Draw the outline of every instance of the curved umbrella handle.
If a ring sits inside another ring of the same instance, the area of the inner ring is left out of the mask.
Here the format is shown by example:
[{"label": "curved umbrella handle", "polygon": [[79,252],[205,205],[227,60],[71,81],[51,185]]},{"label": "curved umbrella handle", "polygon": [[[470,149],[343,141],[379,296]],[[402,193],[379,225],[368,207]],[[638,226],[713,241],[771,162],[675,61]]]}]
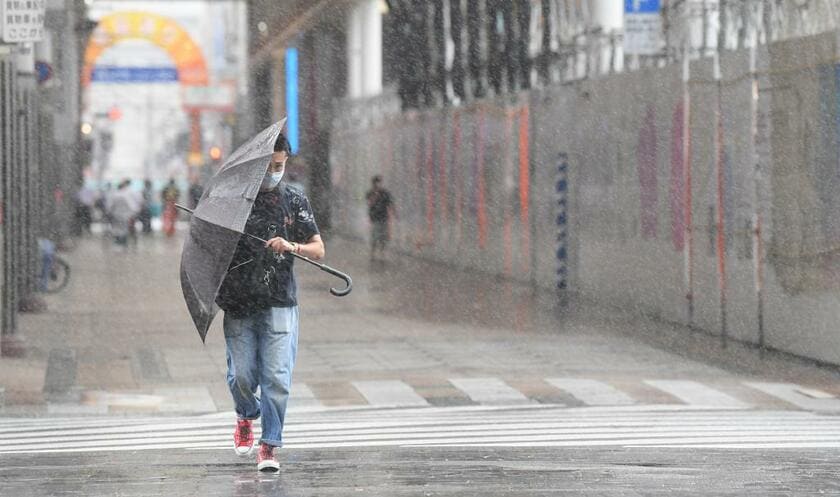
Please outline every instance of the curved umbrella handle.
[{"label": "curved umbrella handle", "polygon": [[330,288],[330,293],[335,296],[340,297],[348,295],[352,289],[352,280],[350,276],[329,266],[314,261],[304,256],[290,252],[285,253],[299,259],[300,259],[313,265],[324,271],[341,279],[346,283],[346,288],[340,289]]},{"label": "curved umbrella handle", "polygon": [[338,290],[331,287],[329,291],[333,295],[339,297],[346,296],[351,292],[352,288],[352,280],[350,276],[346,274],[342,273],[338,271],[333,272],[331,271],[327,271],[345,281],[346,287]]}]

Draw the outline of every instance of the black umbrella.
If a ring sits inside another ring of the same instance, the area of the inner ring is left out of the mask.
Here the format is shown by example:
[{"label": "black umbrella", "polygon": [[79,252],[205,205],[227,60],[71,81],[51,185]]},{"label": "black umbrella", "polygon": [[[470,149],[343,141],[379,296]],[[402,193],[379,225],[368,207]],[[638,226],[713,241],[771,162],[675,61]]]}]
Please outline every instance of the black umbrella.
[{"label": "black umbrella", "polygon": [[[216,297],[227,271],[271,159],[274,144],[285,123],[285,119],[267,128],[237,149],[213,177],[193,213],[182,253],[180,276],[183,294],[190,314],[203,342],[212,321],[219,309],[215,302]],[[334,295],[346,295],[350,289],[351,281],[345,274],[307,259],[308,261],[345,280],[348,286],[342,290],[331,290]]]}]

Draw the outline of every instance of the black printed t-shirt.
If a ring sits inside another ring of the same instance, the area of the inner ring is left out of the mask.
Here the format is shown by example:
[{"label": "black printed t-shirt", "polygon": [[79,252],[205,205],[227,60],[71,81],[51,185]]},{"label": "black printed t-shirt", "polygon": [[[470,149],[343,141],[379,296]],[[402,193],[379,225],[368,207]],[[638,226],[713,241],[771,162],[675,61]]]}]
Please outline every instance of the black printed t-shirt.
[{"label": "black printed t-shirt", "polygon": [[[296,284],[294,273],[294,257],[288,254],[281,256],[258,241],[242,235],[216,301],[222,309],[235,315],[243,315],[270,307],[291,307],[297,305]],[[302,191],[282,182],[275,189],[259,193],[245,227],[245,232],[266,239],[278,236],[292,242],[305,243],[319,232],[309,200]]]}]

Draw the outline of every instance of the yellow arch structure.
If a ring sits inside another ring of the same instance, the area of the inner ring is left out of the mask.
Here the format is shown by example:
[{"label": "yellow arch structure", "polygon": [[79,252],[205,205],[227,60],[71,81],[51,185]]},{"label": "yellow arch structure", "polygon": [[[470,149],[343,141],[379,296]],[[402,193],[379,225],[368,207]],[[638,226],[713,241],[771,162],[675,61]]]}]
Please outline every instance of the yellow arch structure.
[{"label": "yellow arch structure", "polygon": [[[187,86],[206,86],[208,82],[207,66],[202,51],[185,29],[172,19],[152,13],[136,11],[124,11],[107,15],[100,19],[90,38],[85,51],[81,81],[84,88],[90,84],[93,68],[98,58],[110,47],[124,40],[135,39],[147,40],[166,51],[176,66],[180,84]],[[197,166],[202,163],[200,116],[198,110],[190,110],[190,150],[187,160],[190,165]]]},{"label": "yellow arch structure", "polygon": [[85,50],[82,83],[86,87],[90,82],[93,68],[97,60],[105,50],[122,41],[130,39],[141,39],[146,40],[165,50],[176,66],[181,84],[199,86],[207,85],[208,81],[207,67],[202,51],[192,39],[187,31],[172,19],[148,12],[126,11],[107,15],[102,18],[93,32]]}]

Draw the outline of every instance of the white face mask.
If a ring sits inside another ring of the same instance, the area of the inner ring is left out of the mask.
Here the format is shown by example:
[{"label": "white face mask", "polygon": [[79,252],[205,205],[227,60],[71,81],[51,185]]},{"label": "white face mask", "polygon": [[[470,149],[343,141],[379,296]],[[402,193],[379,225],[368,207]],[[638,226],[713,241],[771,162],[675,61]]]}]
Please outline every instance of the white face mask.
[{"label": "white face mask", "polygon": [[261,190],[270,190],[276,187],[280,182],[284,174],[284,170],[280,172],[272,173],[267,173],[264,178],[261,185]]}]

